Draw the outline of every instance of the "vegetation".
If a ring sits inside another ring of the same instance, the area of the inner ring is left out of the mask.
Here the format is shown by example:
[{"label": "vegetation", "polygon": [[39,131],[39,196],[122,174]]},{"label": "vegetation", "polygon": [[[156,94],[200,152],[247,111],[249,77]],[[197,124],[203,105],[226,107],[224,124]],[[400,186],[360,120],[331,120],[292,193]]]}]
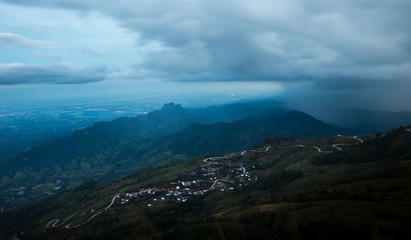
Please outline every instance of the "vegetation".
[{"label": "vegetation", "polygon": [[[91,179],[109,182],[118,179],[138,170],[145,169],[156,166],[167,166],[203,154],[210,152],[218,153],[240,151],[249,148],[253,145],[262,141],[266,136],[275,135],[283,135],[296,137],[302,139],[311,139],[330,136],[337,134],[339,130],[312,117],[301,112],[282,109],[270,110],[263,110],[243,105],[235,105],[211,111],[207,108],[201,116],[201,111],[190,112],[177,105],[172,103],[164,105],[163,109],[152,112],[145,115],[132,118],[121,118],[108,122],[99,122],[89,128],[76,131],[72,134],[49,143],[33,147],[29,150],[18,155],[0,162],[0,197],[5,200],[0,203],[0,208],[8,209],[26,205],[48,197],[62,190],[72,188],[83,182]],[[200,124],[202,122],[211,122],[205,117],[210,117],[213,121],[219,117],[226,119],[228,113],[238,111],[242,114],[237,117],[259,113],[259,115],[228,123]]]},{"label": "vegetation", "polygon": [[[116,194],[136,191],[140,189],[154,186],[172,188],[174,183],[189,177],[191,173],[205,164],[204,159],[211,155],[203,155],[188,161],[138,172],[114,183],[87,182],[72,190],[61,193],[41,203],[16,211],[1,213],[0,218],[0,231],[4,239],[17,236],[22,239],[274,239],[410,239],[411,209],[411,160],[410,155],[411,133],[404,128],[399,128],[379,137],[367,138],[361,145],[357,139],[342,137],[335,137],[312,141],[303,141],[285,138],[267,138],[260,145],[256,145],[258,151],[250,151],[243,156],[235,155],[229,160],[235,163],[240,163],[253,175],[258,176],[258,180],[230,191],[211,191],[201,196],[194,196],[185,202],[166,201],[157,203],[149,196],[137,198],[122,206],[117,199],[111,208],[97,216],[91,221],[77,228],[51,227],[45,228],[52,219],[64,219],[76,212],[87,214],[80,217],[73,217],[73,222],[78,223],[91,216],[90,209],[107,206]],[[310,146],[323,146],[342,143],[350,145],[341,146],[343,150],[328,154],[319,152]],[[267,148],[266,142],[272,145],[268,152],[262,150]],[[153,203],[153,207],[147,207],[147,203]]]}]

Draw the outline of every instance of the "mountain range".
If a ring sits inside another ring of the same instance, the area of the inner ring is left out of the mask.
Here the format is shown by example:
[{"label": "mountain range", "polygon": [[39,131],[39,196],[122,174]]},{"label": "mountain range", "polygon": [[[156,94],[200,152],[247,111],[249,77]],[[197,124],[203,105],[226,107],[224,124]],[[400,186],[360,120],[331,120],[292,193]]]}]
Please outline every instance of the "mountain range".
[{"label": "mountain range", "polygon": [[[268,110],[266,106],[259,108],[255,106],[243,104],[233,104],[222,107],[214,107],[199,109],[185,109],[180,105],[170,103],[164,105],[162,109],[151,112],[145,115],[129,118],[121,118],[108,122],[99,122],[88,128],[76,131],[71,134],[48,143],[36,146],[20,154],[2,161],[0,167],[1,180],[0,185],[1,207],[9,208],[28,204],[47,197],[67,188],[72,188],[89,179],[112,181],[138,170],[160,165],[167,165],[199,155],[211,152],[231,152],[246,149],[261,141],[267,136],[276,136],[283,135],[303,139],[313,139],[331,136],[341,133],[341,130],[318,120],[302,112],[280,108]],[[238,120],[230,121],[236,118],[243,118]]]},{"label": "mountain range", "polygon": [[337,136],[315,140],[298,140],[286,137],[268,137],[251,149],[219,155],[206,154],[174,164],[138,171],[120,180],[109,183],[88,181],[73,189],[56,194],[47,200],[21,209],[0,214],[0,236],[4,239],[18,238],[23,239],[274,239],[410,239],[411,164],[411,126],[390,131],[382,135],[353,137]]}]

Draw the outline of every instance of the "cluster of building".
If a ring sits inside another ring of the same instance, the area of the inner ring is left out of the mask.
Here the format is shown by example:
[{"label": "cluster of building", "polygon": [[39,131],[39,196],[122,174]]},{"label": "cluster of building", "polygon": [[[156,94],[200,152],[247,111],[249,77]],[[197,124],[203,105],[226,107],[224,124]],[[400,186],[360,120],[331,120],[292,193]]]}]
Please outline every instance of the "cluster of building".
[{"label": "cluster of building", "polygon": [[65,184],[63,180],[59,179],[54,180],[56,181],[55,185],[52,190],[46,191],[45,190],[44,194],[51,195],[56,194],[54,193],[62,189]]},{"label": "cluster of building", "polygon": [[[129,203],[132,199],[134,200],[143,199],[147,200],[147,206],[151,207],[161,202],[174,202],[176,203],[185,202],[191,197],[204,195],[212,191],[218,191],[222,192],[229,191],[240,188],[249,184],[249,182],[257,181],[258,179],[257,175],[253,175],[246,170],[243,163],[239,163],[237,160],[245,155],[237,154],[230,154],[232,155],[221,157],[211,157],[203,160],[204,163],[186,176],[184,180],[170,183],[170,188],[144,188],[132,193],[126,193],[118,196],[122,205]],[[250,168],[255,169],[255,165]]]},{"label": "cluster of building", "polygon": [[[131,199],[135,198],[148,196],[152,195],[153,196],[157,194],[162,193],[169,191],[169,189],[151,188],[144,188],[142,189],[141,189],[137,192],[129,193],[125,193],[123,198],[121,194],[116,197],[120,199],[122,205],[128,203]],[[165,197],[161,197],[160,200],[164,201],[165,199]],[[157,197],[152,200],[154,201],[158,201]]]}]

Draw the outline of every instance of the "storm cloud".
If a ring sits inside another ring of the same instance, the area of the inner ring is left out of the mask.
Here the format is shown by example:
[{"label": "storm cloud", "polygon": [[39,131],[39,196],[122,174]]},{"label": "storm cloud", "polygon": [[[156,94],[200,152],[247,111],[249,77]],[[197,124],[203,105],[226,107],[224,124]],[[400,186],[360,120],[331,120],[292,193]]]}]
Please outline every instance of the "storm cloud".
[{"label": "storm cloud", "polygon": [[[358,106],[372,108],[409,109],[411,77],[411,29],[409,25],[411,0],[351,0],[339,1],[317,0],[200,0],[196,1],[180,0],[171,1],[159,0],[123,0],[111,1],[91,0],[87,1],[73,0],[0,0],[5,3],[20,7],[75,12],[76,20],[81,22],[82,17],[101,14],[129,33],[135,43],[119,54],[114,51],[104,51],[104,45],[85,44],[81,56],[85,57],[82,63],[72,62],[76,65],[91,65],[102,64],[108,66],[108,76],[121,76],[128,79],[148,80],[153,79],[172,82],[233,82],[233,93],[237,82],[272,82],[281,85],[281,94],[297,106],[317,107],[322,104],[344,107]],[[91,70],[75,70],[72,74],[69,67],[56,73],[63,81],[78,75],[82,82],[103,80],[103,75]],[[3,84],[12,84],[16,82],[36,82],[32,79],[21,81],[32,70],[16,74],[15,80],[2,80]],[[118,74],[110,74],[110,64],[117,63]],[[39,64],[35,68],[44,68],[46,72],[53,73],[49,65],[43,66]],[[41,82],[61,82],[60,80],[52,81],[48,78],[37,78]],[[161,89],[157,81],[154,88]],[[84,76],[90,73],[90,79]],[[62,62],[66,57],[63,52]],[[65,73],[71,77],[64,78]]]},{"label": "storm cloud", "polygon": [[30,84],[80,84],[101,81],[105,79],[106,68],[102,66],[82,69],[77,68],[68,64],[56,64],[46,65],[32,64],[12,63],[10,64],[0,64],[0,85]]},{"label": "storm cloud", "polygon": [[332,2],[324,0],[279,0],[275,1],[261,0],[252,1],[240,0],[218,1],[214,0],[194,1],[179,0],[170,2],[162,0],[140,1],[122,0],[102,3],[97,0],[84,1],[66,0],[9,0],[10,3],[17,4],[73,9],[84,12],[99,11],[119,21],[123,27],[139,34],[140,38],[136,44],[144,44],[148,42],[156,42],[159,47],[153,51],[146,52],[142,61],[133,64],[137,71],[152,76],[159,76],[174,80],[202,81],[200,79],[221,81],[238,80],[313,81],[318,88],[331,90],[340,87],[356,89],[369,84],[383,86],[389,81],[399,82],[409,80],[411,61],[411,33],[408,22],[411,6],[411,2],[407,0],[390,1],[386,0],[372,1],[368,0],[356,1],[352,0]]}]

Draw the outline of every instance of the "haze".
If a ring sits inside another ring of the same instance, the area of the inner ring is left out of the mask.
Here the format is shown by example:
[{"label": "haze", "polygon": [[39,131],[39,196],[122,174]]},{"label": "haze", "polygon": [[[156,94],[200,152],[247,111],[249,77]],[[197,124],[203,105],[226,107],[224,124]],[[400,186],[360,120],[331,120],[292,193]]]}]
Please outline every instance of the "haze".
[{"label": "haze", "polygon": [[411,32],[409,25],[411,2],[407,0],[353,1],[298,0],[214,1],[165,1],[161,0],[139,1],[121,0],[117,1],[37,0],[0,0],[0,100],[2,104],[39,101],[70,101],[92,98],[108,99],[121,97],[136,98],[161,97],[168,101],[176,98],[197,99],[208,102],[218,99],[232,100],[244,98],[278,97],[287,102],[289,106],[304,109],[316,107],[354,107],[389,110],[410,110],[411,43]]}]

